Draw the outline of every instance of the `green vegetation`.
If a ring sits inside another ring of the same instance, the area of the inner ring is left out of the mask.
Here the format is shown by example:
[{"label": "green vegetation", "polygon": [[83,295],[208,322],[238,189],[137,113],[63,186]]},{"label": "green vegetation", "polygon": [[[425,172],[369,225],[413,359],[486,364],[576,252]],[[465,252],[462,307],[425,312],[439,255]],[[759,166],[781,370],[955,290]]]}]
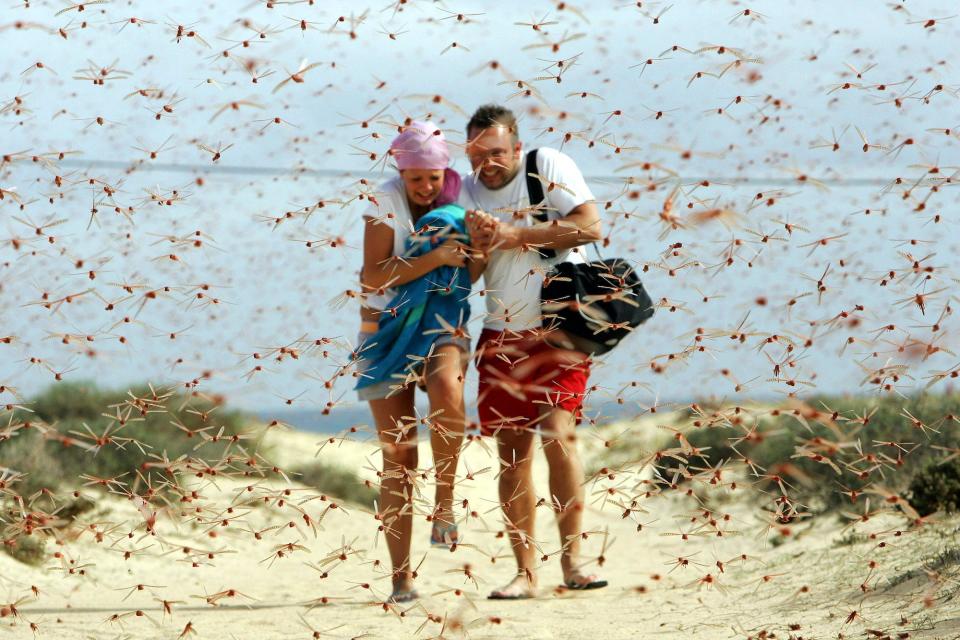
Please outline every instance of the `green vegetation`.
[{"label": "green vegetation", "polygon": [[[179,481],[184,477],[214,479],[218,476],[240,477],[247,475],[282,477],[269,461],[270,453],[261,444],[262,431],[247,414],[227,408],[221,398],[146,385],[124,390],[104,390],[89,382],[59,382],[14,410],[2,413],[4,427],[0,428],[0,541],[5,552],[24,562],[41,563],[45,555],[46,534],[68,525],[79,515],[94,508],[98,490],[170,503],[188,494]],[[301,469],[298,480],[332,497],[371,506],[377,491],[365,485],[349,470],[318,464]]]},{"label": "green vegetation", "polygon": [[954,458],[944,462],[938,462],[930,461],[914,475],[910,483],[907,496],[912,506],[923,516],[939,511],[954,512],[960,510],[960,460]]},{"label": "green vegetation", "polygon": [[379,496],[378,489],[360,480],[355,473],[345,468],[319,461],[293,469],[293,477],[298,481],[319,491],[323,494],[335,497],[356,504],[372,508],[374,502]]},{"label": "green vegetation", "polygon": [[[243,413],[225,409],[218,399],[144,386],[122,391],[103,390],[84,382],[64,382],[53,385],[25,405],[31,411],[15,410],[0,446],[0,466],[22,474],[23,478],[9,488],[26,498],[42,490],[76,490],[84,486],[118,486],[97,483],[96,479],[117,481],[130,487],[139,486],[137,474],[150,468],[148,464],[185,457],[196,462],[219,459],[230,445],[232,436],[242,436],[250,421]],[[154,473],[163,473],[163,464]]]},{"label": "green vegetation", "polygon": [[[817,512],[842,508],[850,512],[862,507],[864,494],[874,491],[873,504],[882,503],[894,493],[912,500],[928,501],[926,492],[937,498],[943,508],[955,508],[960,502],[960,468],[953,464],[950,471],[936,468],[919,477],[920,469],[945,457],[945,450],[960,448],[960,396],[923,394],[907,397],[820,396],[780,406],[696,407],[675,413],[675,427],[693,450],[686,456],[690,473],[736,465],[746,470],[747,480],[776,497],[784,489],[791,499]],[[676,470],[678,462],[666,457],[659,464]],[[907,494],[908,485],[916,475],[918,484]],[[664,448],[681,447],[680,441],[672,440]],[[625,458],[623,451],[616,451],[617,463]],[[880,497],[880,489],[891,493]]]},{"label": "green vegetation", "polygon": [[3,551],[15,559],[25,564],[32,566],[39,566],[47,559],[46,548],[47,537],[37,535],[22,535],[4,544]]}]

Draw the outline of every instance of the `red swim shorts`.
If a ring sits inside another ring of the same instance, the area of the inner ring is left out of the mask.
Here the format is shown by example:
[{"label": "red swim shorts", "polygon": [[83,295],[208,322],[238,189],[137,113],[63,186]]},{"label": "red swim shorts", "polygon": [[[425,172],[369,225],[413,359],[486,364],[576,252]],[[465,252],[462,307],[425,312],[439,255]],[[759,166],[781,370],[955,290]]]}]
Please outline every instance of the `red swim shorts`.
[{"label": "red swim shorts", "polygon": [[513,429],[536,428],[543,407],[558,407],[574,414],[579,419],[590,370],[590,360],[581,353],[557,348],[537,337],[533,331],[502,331],[483,329],[475,353],[475,363],[479,373],[478,408],[482,435],[492,435],[500,429]]}]

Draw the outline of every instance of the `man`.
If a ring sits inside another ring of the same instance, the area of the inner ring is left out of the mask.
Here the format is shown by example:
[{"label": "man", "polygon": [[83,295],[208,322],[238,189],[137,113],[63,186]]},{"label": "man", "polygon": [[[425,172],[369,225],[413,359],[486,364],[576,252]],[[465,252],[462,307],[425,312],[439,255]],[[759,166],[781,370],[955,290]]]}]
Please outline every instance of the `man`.
[{"label": "man", "polygon": [[[467,126],[467,151],[473,170],[461,193],[461,204],[468,210],[467,221],[473,247],[483,252],[488,260],[484,273],[487,312],[475,359],[479,373],[479,412],[483,434],[496,435],[500,460],[499,495],[519,571],[514,579],[489,595],[494,599],[518,599],[534,597],[538,583],[536,569],[539,555],[534,545],[536,501],[531,472],[536,432],[539,428],[549,468],[550,501],[556,514],[562,548],[560,561],[566,588],[591,589],[606,586],[606,581],[584,573],[580,565],[579,548],[584,501],[584,475],[577,449],[575,425],[587,384],[590,364],[586,354],[553,347],[543,339],[552,331],[540,312],[540,286],[552,263],[564,260],[583,261],[581,245],[601,239],[599,214],[592,195],[574,161],[557,150],[540,148],[535,166],[546,198],[541,206],[550,218],[543,223],[533,218],[527,186],[526,160],[513,113],[501,106],[486,105],[478,109]],[[540,251],[554,249],[556,257],[545,259]]]}]

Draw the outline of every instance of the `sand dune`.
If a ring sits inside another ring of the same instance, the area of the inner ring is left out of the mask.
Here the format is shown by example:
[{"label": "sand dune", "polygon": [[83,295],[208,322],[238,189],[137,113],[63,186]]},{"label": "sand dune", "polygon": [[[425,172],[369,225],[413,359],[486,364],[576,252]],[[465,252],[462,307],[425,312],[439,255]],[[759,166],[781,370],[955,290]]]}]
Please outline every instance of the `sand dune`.
[{"label": "sand dune", "polygon": [[[350,504],[333,509],[314,492],[292,484],[288,503],[241,507],[237,495],[255,497],[286,487],[282,480],[240,482],[237,478],[201,485],[201,516],[209,518],[235,503],[230,526],[189,524],[191,519],[160,513],[155,537],[145,533],[140,512],[122,497],[104,497],[82,520],[93,528],[58,547],[63,556],[34,569],[0,554],[1,585],[9,602],[38,589],[39,596],[18,604],[19,617],[6,615],[11,637],[30,637],[28,622],[36,623],[39,637],[58,638],[271,638],[430,637],[509,638],[760,638],[764,629],[780,638],[861,637],[875,629],[874,637],[960,638],[960,606],[949,598],[957,588],[947,565],[938,576],[922,571],[922,562],[954,543],[960,518],[945,519],[921,530],[907,530],[905,522],[892,514],[880,515],[853,529],[831,515],[792,526],[788,538],[768,530],[755,503],[743,497],[714,498],[712,515],[726,535],[709,534],[689,522],[698,505],[680,491],[652,497],[639,505],[645,510],[625,519],[606,487],[637,483],[636,476],[596,481],[588,489],[587,531],[610,533],[603,567],[596,562],[603,536],[592,532],[584,544],[585,559],[595,559],[589,569],[610,580],[609,588],[581,594],[560,590],[559,562],[552,556],[541,569],[541,596],[533,601],[505,603],[485,600],[488,591],[510,579],[514,570],[501,529],[493,468],[496,462],[485,443],[470,443],[461,459],[461,476],[472,471],[474,480],[461,479],[456,492],[478,514],[461,525],[463,544],[454,552],[428,546],[428,523],[417,520],[413,556],[423,560],[418,581],[422,600],[405,608],[381,605],[389,590],[388,557],[370,514]],[[373,442],[339,442],[325,444],[319,456],[373,478],[380,459]],[[273,430],[266,440],[284,469],[313,458],[321,435]],[[545,554],[560,548],[551,512],[541,509],[537,539]],[[313,532],[290,506],[312,497],[299,507],[323,521]],[[589,462],[604,454],[599,439],[586,438],[583,444]],[[546,496],[546,469],[541,455],[535,468],[538,495]],[[109,523],[125,523],[98,543],[94,531],[109,528]],[[274,552],[287,542],[294,545],[280,558]],[[422,443],[421,460],[430,460],[428,443]],[[170,601],[170,613],[163,613],[162,600]],[[686,567],[675,564],[679,557],[689,558]]]}]

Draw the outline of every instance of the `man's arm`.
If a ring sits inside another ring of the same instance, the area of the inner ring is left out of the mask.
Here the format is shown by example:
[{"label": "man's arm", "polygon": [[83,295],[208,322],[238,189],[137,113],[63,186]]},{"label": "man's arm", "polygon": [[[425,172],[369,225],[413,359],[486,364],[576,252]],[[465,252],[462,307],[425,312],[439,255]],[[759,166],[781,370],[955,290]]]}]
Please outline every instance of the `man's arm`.
[{"label": "man's arm", "polygon": [[491,248],[503,250],[526,248],[533,250],[540,248],[561,249],[569,249],[602,239],[601,224],[598,210],[594,202],[585,202],[575,207],[563,218],[540,223],[530,227],[520,227],[503,223],[496,225],[491,240]]}]

